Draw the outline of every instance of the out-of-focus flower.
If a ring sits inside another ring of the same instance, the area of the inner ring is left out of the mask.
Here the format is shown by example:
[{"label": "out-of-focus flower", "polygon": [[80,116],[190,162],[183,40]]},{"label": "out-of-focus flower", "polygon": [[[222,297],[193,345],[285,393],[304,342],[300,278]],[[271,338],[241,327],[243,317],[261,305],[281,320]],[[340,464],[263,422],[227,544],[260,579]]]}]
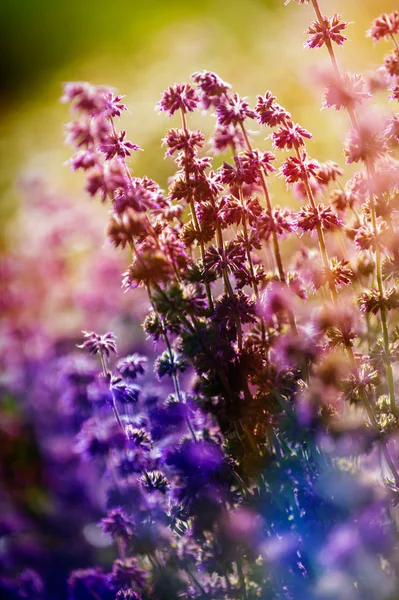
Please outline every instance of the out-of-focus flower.
[{"label": "out-of-focus flower", "polygon": [[384,38],[387,38],[396,34],[399,33],[399,11],[396,10],[389,14],[383,13],[372,22],[371,28],[367,31],[367,35],[373,39],[373,41],[377,42]]}]

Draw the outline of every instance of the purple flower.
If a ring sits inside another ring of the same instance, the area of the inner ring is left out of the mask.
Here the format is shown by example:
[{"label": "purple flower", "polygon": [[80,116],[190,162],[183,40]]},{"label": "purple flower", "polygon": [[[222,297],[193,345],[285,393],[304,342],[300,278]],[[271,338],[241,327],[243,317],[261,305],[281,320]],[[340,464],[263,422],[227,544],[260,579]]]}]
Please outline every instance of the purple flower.
[{"label": "purple flower", "polygon": [[142,149],[137,145],[125,140],[126,135],[126,131],[122,130],[118,136],[112,135],[107,139],[102,142],[99,147],[100,151],[106,155],[104,160],[110,160],[116,156],[123,157],[130,156],[131,153],[130,150],[137,151]]},{"label": "purple flower", "polygon": [[199,98],[193,87],[189,84],[175,84],[163,92],[161,99],[158,103],[157,106],[160,112],[168,112],[171,117],[176,111],[181,110],[184,112],[190,112],[194,111],[198,104]]},{"label": "purple flower", "polygon": [[117,354],[116,339],[115,334],[111,332],[101,335],[93,332],[89,332],[83,331],[84,337],[86,338],[84,342],[76,347],[87,350],[91,354],[95,355],[96,354],[104,355],[109,358],[111,352]]},{"label": "purple flower", "polygon": [[203,70],[205,71],[193,73],[191,77],[196,84],[201,93],[200,96],[202,104],[205,110],[212,106],[217,106],[222,96],[226,95],[231,86],[222,80],[219,76],[212,72]]},{"label": "purple flower", "polygon": [[216,114],[219,125],[225,126],[242,124],[246,118],[256,119],[256,113],[248,107],[249,105],[244,98],[240,98],[237,93],[231,96],[222,96],[216,108]]},{"label": "purple flower", "polygon": [[148,358],[137,353],[135,353],[122,359],[117,363],[116,367],[123,378],[128,380],[131,379],[136,379],[140,375],[144,375],[146,366]]},{"label": "purple flower", "polygon": [[140,588],[144,588],[146,581],[146,572],[139,566],[138,561],[134,558],[127,558],[125,559],[118,559],[114,561],[111,573],[109,579],[114,587],[126,587],[130,588],[132,584]]},{"label": "purple flower", "polygon": [[118,507],[108,512],[107,517],[101,519],[100,524],[104,533],[109,535],[113,540],[117,540],[119,538],[128,541],[134,533],[134,525],[128,516],[122,508]]},{"label": "purple flower", "polygon": [[96,598],[100,598],[103,600],[110,600],[113,596],[110,592],[114,589],[109,583],[106,574],[98,567],[83,569],[72,571],[72,572],[68,579],[69,600],[93,600]]}]

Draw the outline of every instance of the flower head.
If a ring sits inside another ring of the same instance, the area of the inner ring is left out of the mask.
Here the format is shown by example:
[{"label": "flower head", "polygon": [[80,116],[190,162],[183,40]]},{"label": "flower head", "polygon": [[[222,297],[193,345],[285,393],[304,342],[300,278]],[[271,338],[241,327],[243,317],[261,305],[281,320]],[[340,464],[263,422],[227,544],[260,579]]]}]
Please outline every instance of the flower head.
[{"label": "flower head", "polygon": [[244,122],[246,118],[256,119],[256,113],[248,107],[249,105],[244,98],[240,98],[238,94],[234,94],[231,96],[223,96],[218,104],[216,108],[216,113],[219,124],[224,126],[233,125],[238,125]]},{"label": "flower head", "polygon": [[231,87],[228,83],[224,82],[218,75],[212,72],[204,70],[204,71],[192,73],[191,77],[200,91],[200,96],[202,104],[205,110],[212,106],[217,106],[222,96],[226,94]]},{"label": "flower head", "polygon": [[84,337],[86,338],[84,342],[76,347],[78,347],[87,350],[91,354],[101,354],[109,357],[111,352],[117,353],[116,341],[116,337],[114,333],[110,332],[102,335],[93,332],[89,332],[83,331]]},{"label": "flower head", "polygon": [[160,112],[168,112],[171,117],[176,111],[181,110],[184,112],[190,112],[194,111],[198,104],[199,98],[194,88],[190,84],[184,83],[186,84],[176,84],[168,87],[163,93],[161,99],[158,103],[157,106]]},{"label": "flower head", "polygon": [[305,47],[312,49],[321,47],[329,41],[333,42],[341,46],[347,38],[341,32],[346,28],[348,24],[340,19],[339,15],[336,14],[330,18],[323,16],[321,22],[318,20],[312,22],[312,23],[306,32],[310,38],[304,43]]},{"label": "flower head", "polygon": [[370,37],[376,42],[380,41],[380,40],[399,33],[399,11],[396,10],[389,14],[385,13],[382,14],[373,21],[371,28],[367,32],[368,37]]}]

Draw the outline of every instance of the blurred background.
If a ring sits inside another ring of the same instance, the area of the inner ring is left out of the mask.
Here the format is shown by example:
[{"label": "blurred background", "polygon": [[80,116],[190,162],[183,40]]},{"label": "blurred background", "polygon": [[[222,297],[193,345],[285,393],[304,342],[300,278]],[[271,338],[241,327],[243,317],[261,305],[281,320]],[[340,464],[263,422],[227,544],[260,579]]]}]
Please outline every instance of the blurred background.
[{"label": "blurred background", "polygon": [[[10,574],[27,565],[35,566],[47,579],[56,598],[65,596],[65,578],[69,569],[92,564],[107,543],[96,534],[95,524],[102,512],[100,487],[94,487],[98,497],[90,496],[90,483],[97,476],[79,462],[74,441],[81,422],[72,409],[77,398],[64,397],[63,378],[95,368],[65,358],[81,339],[81,330],[117,331],[121,352],[146,350],[140,323],[147,309],[142,293],[123,294],[120,288],[121,274],[129,258],[103,244],[107,208],[85,196],[83,175],[71,172],[65,164],[72,152],[63,143],[63,128],[68,119],[68,108],[59,102],[63,82],[81,80],[113,86],[123,95],[130,112],[123,115],[121,126],[127,130],[127,137],[146,151],[135,154],[131,163],[134,176],[148,175],[165,187],[173,169],[173,161],[165,161],[160,142],[170,121],[153,110],[163,90],[172,83],[186,81],[192,72],[204,69],[215,71],[251,104],[268,89],[314,137],[308,149],[317,160],[333,159],[343,164],[341,145],[347,129],[346,115],[321,109],[323,91],[315,84],[315,73],[329,65],[326,52],[304,50],[305,30],[313,16],[311,6],[300,6],[293,0],[285,7],[283,0],[147,0],[143,2],[135,0],[18,0],[1,2],[0,31],[0,314],[0,569]],[[390,44],[374,45],[364,34],[378,13],[397,9],[396,0],[321,0],[322,11],[329,15],[336,12],[352,24],[347,31],[349,41],[337,53],[342,66],[352,72],[365,72],[381,64]],[[211,116],[196,115],[189,124],[210,133],[214,123]],[[283,185],[273,180],[272,191],[276,204],[291,202]],[[271,146],[260,131],[254,133],[261,147]],[[61,521],[67,510],[68,523]]]}]

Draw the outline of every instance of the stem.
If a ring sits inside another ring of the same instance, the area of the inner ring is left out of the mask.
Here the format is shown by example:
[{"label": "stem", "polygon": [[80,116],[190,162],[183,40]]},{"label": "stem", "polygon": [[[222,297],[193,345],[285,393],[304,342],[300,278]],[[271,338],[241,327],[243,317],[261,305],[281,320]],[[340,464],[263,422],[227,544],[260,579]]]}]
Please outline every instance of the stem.
[{"label": "stem", "polygon": [[[276,231],[272,230],[272,234],[273,248],[277,267],[280,279],[283,283],[286,279],[280,250],[278,238]],[[262,187],[268,211],[271,219],[273,219],[272,209],[273,209],[265,175],[263,169],[260,169],[259,173]],[[240,125],[244,138],[248,151],[253,151],[252,146],[249,137],[242,121],[240,121]]]},{"label": "stem", "polygon": [[[204,261],[205,255],[205,248],[204,243],[202,239],[202,233],[201,229],[196,213],[194,201],[190,187],[190,178],[188,160],[187,150],[185,148],[184,152],[185,156],[185,175],[186,183],[189,189],[189,202],[193,226],[199,238],[199,242],[202,261]],[[214,308],[210,285],[209,282],[205,282],[205,286],[208,300],[209,309],[213,312]],[[184,108],[181,108],[180,110],[183,129],[186,134],[188,133],[187,122]]]}]

